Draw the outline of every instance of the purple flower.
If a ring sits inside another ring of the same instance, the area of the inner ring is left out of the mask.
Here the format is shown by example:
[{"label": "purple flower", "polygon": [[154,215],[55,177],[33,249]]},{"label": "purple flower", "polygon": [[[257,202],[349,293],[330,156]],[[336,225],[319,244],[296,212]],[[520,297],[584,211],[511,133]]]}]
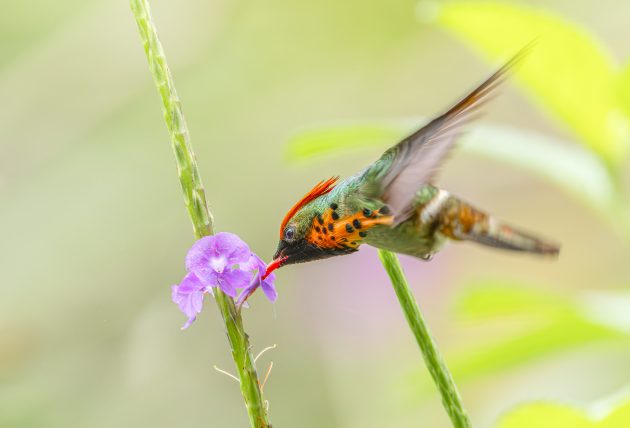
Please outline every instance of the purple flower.
[{"label": "purple flower", "polygon": [[193,244],[186,257],[186,266],[188,273],[179,285],[172,286],[172,299],[189,319],[182,328],[187,328],[201,311],[205,293],[213,293],[212,288],[218,287],[229,296],[236,297],[239,289],[250,290],[248,296],[260,285],[270,301],[275,301],[277,295],[273,283],[275,277],[271,276],[262,281],[261,278],[265,271],[265,264],[258,256],[251,252],[248,246],[236,234],[222,232],[215,235],[203,237]]},{"label": "purple flower", "polygon": [[188,318],[182,329],[186,329],[196,319],[196,315],[201,312],[205,290],[205,288],[193,271],[187,274],[179,285],[174,285],[171,287],[172,291],[172,300],[178,305],[180,309]]},{"label": "purple flower", "polygon": [[273,303],[277,298],[277,292],[274,285],[275,278],[275,274],[271,273],[264,279],[262,278],[266,270],[266,265],[262,259],[256,255],[252,253],[252,255],[246,266],[252,270],[256,270],[256,274],[251,282],[241,293],[237,301],[237,306],[242,306],[251,295],[255,292],[258,287],[261,287],[265,295]]},{"label": "purple flower", "polygon": [[251,274],[246,270],[241,269],[238,265],[247,263],[251,255],[249,248],[237,235],[225,232],[221,232],[213,236],[206,236],[197,241],[188,252],[186,259],[186,267],[189,272],[194,272],[202,283],[207,287],[218,287],[229,296],[235,297],[237,293],[237,288],[247,287],[251,279]]}]

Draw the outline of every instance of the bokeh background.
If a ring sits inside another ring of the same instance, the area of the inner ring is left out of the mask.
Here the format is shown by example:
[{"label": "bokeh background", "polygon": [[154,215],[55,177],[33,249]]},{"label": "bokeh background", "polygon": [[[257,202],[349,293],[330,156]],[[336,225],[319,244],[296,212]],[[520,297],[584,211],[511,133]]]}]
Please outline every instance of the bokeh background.
[{"label": "bokeh background", "polygon": [[[477,427],[492,427],[519,404],[542,400],[601,417],[630,395],[630,236],[627,219],[629,171],[625,150],[622,77],[623,64],[630,58],[630,4],[616,0],[480,2],[354,1],[153,0],[152,10],[183,104],[217,229],[239,233],[264,259],[273,256],[280,220],[292,203],[320,179],[337,174],[347,176],[377,158],[388,141],[312,156],[294,155],[304,133],[341,123],[404,123],[437,114],[490,73],[499,62],[527,41],[507,34],[519,26],[493,14],[494,5],[506,6],[516,17],[540,13],[581,32],[604,57],[613,77],[589,69],[593,61],[569,40],[545,49],[545,30],[538,43],[541,50],[556,49],[558,56],[575,54],[565,67],[538,62],[537,81],[570,82],[556,95],[525,75],[508,82],[478,123],[486,127],[501,126],[546,137],[548,148],[521,162],[506,162],[463,149],[454,153],[440,175],[439,185],[511,222],[553,238],[564,245],[558,261],[505,253],[466,244],[451,244],[429,263],[402,257],[409,280],[460,387],[466,407]],[[243,427],[248,424],[236,382],[212,368],[234,371],[217,311],[211,301],[191,329],[180,331],[184,318],[170,299],[170,287],[184,276],[183,258],[193,240],[156,94],[127,2],[59,0],[52,2],[2,2],[0,37],[0,427]],[[374,249],[364,248],[356,255],[281,269],[277,281],[280,297],[274,306],[256,294],[244,318],[256,351],[277,344],[259,359],[259,372],[274,364],[265,389],[274,426],[307,428],[444,427],[450,426]],[[572,187],[572,173],[558,168],[555,181],[548,178],[553,149],[566,150],[595,168],[582,177],[610,181],[580,198],[582,183]],[[580,111],[574,116],[558,114],[566,105]],[[593,117],[594,124],[584,131],[584,117]],[[600,128],[614,136],[592,137]],[[590,81],[570,80],[585,72]]]}]

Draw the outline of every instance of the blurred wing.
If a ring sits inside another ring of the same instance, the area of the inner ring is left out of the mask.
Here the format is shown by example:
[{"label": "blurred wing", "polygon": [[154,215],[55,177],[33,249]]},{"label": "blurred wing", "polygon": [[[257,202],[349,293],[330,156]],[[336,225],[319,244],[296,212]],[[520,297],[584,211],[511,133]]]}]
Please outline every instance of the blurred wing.
[{"label": "blurred wing", "polygon": [[489,98],[489,94],[503,81],[507,72],[527,53],[528,45],[473,91],[445,113],[406,138],[386,152],[382,158],[390,159],[391,165],[383,174],[381,180],[382,200],[388,204],[395,218],[394,225],[398,224],[408,219],[412,213],[416,192],[425,184],[429,183],[437,171],[439,166],[451,150],[457,138],[461,133],[465,124],[475,117],[478,110]]}]

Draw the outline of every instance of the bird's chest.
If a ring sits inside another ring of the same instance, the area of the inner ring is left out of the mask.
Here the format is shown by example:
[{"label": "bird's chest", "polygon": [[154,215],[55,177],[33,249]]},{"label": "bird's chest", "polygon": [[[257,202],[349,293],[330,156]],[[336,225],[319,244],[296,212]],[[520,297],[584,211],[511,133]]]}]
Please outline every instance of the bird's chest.
[{"label": "bird's chest", "polygon": [[375,228],[392,224],[392,218],[387,208],[382,205],[375,205],[352,199],[346,198],[344,199],[328,199],[325,205],[320,205],[312,216],[306,235],[306,239],[310,244],[327,251],[342,252],[349,252],[356,251],[361,244],[367,239]]}]

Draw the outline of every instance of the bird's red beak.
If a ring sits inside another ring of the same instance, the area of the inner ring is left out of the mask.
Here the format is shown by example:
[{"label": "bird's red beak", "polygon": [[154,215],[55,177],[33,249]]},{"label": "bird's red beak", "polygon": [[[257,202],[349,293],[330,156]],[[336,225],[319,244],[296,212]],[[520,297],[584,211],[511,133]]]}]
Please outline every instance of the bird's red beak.
[{"label": "bird's red beak", "polygon": [[275,270],[282,266],[282,265],[286,260],[289,256],[281,256],[275,259],[266,266],[266,270],[263,276],[262,277],[263,280]]}]

